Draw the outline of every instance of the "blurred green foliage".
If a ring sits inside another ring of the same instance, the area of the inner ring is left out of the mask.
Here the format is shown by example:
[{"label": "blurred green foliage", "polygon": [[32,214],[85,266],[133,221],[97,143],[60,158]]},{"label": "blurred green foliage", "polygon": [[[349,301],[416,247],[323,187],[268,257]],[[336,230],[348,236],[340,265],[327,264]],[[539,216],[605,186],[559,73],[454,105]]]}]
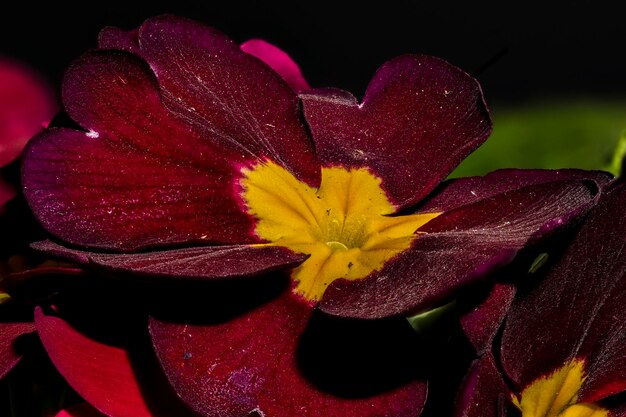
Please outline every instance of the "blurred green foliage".
[{"label": "blurred green foliage", "polygon": [[482,175],[499,168],[576,168],[609,170],[616,175],[622,158],[614,158],[614,153],[621,150],[620,157],[626,149],[626,139],[622,136],[626,125],[626,102],[574,100],[570,101],[541,102],[515,107],[493,107],[494,131],[485,144],[472,154],[452,173],[451,177]]}]

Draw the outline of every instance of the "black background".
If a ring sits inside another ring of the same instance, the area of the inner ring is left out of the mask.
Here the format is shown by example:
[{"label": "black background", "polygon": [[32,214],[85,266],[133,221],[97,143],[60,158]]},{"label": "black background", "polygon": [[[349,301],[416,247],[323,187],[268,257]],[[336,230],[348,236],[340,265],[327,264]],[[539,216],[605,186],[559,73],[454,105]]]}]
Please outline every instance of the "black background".
[{"label": "black background", "polygon": [[626,15],[620,11],[619,3],[575,1],[560,5],[549,2],[539,5],[526,2],[502,2],[491,4],[472,2],[453,4],[445,2],[380,0],[373,2],[272,2],[158,1],[145,4],[107,0],[100,2],[84,2],[73,5],[51,2],[44,4],[11,1],[12,12],[5,3],[0,19],[0,54],[22,59],[41,71],[54,85],[58,85],[65,67],[85,50],[95,47],[99,28],[110,25],[131,29],[153,14],[172,13],[193,18],[219,28],[239,42],[256,36],[271,41],[290,53],[313,86],[337,86],[361,95],[374,71],[387,59],[403,53],[425,53],[439,56],[477,76],[483,85],[488,102],[519,102],[534,98],[591,96],[598,97],[626,97]]}]

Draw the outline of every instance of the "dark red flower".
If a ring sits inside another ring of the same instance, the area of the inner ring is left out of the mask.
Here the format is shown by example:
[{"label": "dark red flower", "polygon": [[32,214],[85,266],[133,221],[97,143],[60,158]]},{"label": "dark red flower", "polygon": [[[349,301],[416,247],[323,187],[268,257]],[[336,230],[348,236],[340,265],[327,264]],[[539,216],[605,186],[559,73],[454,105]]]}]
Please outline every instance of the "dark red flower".
[{"label": "dark red flower", "polygon": [[500,343],[487,350],[483,357],[475,362],[466,378],[460,399],[457,415],[469,417],[507,416],[507,409],[518,409],[523,417],[600,417],[626,415],[626,405],[621,396],[626,390],[626,350],[624,325],[626,317],[623,301],[626,294],[626,188],[623,184],[614,188],[604,196],[577,234],[573,243],[561,259],[549,269],[545,278],[532,289],[522,288],[518,292],[508,314]]},{"label": "dark red flower", "polygon": [[[149,331],[159,360],[177,394],[196,411],[207,416],[244,416],[253,411],[270,416],[418,416],[425,399],[426,383],[413,376],[374,392],[362,382],[357,394],[336,384],[330,389],[314,377],[321,369],[303,369],[312,353],[301,344],[319,337],[320,323],[333,327],[332,337],[341,340],[359,321],[328,319],[328,315],[354,319],[396,317],[434,307],[514,258],[518,251],[587,211],[595,202],[599,184],[609,180],[604,174],[579,172],[501,171],[487,177],[456,180],[437,188],[459,162],[486,139],[492,126],[478,83],[466,73],[435,57],[408,55],[390,60],[377,71],[361,103],[351,94],[337,89],[308,90],[299,72],[286,55],[255,48],[256,59],[219,32],[191,21],[164,15],[147,21],[135,32],[106,29],[100,36],[101,49],[85,54],[68,69],[63,87],[63,100],[67,113],[85,130],[50,129],[30,143],[24,162],[24,192],[35,214],[49,232],[65,244],[42,242],[36,248],[105,272],[134,278],[213,282],[216,290],[193,316],[171,311],[152,315]],[[98,374],[127,381],[133,374],[108,368],[110,357],[124,355],[76,337],[86,348],[70,355],[62,339],[74,331],[61,318],[37,313],[40,335],[53,361],[76,390],[101,411],[114,416],[127,415],[116,407],[129,395],[121,383],[109,389],[94,381]],[[362,363],[377,361],[372,347],[363,344]],[[277,270],[290,274],[289,282],[282,280]],[[331,364],[341,365],[332,349]],[[216,288],[232,285],[226,292]]]}]

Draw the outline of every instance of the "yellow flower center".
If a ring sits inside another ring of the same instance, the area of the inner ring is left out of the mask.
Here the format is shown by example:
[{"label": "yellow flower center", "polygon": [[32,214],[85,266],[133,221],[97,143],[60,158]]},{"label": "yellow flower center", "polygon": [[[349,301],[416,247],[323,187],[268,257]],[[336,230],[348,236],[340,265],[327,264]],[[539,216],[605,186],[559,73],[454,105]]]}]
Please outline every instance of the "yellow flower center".
[{"label": "yellow flower center", "polygon": [[584,370],[584,362],[580,360],[572,360],[546,377],[540,377],[528,386],[521,394],[521,400],[515,396],[511,399],[515,405],[522,413],[522,417],[608,417],[608,411],[593,403],[578,403],[578,395],[585,379]]},{"label": "yellow flower center", "polygon": [[360,279],[381,268],[388,260],[408,248],[416,235],[414,231],[441,213],[432,213],[390,217],[396,209],[389,201],[381,187],[381,180],[364,168],[346,170],[338,167],[322,168],[320,188],[313,188],[300,181],[285,169],[271,162],[265,162],[243,171],[244,176],[240,183],[243,189],[242,196],[249,214],[257,219],[255,232],[258,236],[274,245],[284,246],[295,252],[311,255],[308,259],[292,272],[292,277],[296,284],[294,291],[310,301],[319,300],[330,283],[338,278]]}]

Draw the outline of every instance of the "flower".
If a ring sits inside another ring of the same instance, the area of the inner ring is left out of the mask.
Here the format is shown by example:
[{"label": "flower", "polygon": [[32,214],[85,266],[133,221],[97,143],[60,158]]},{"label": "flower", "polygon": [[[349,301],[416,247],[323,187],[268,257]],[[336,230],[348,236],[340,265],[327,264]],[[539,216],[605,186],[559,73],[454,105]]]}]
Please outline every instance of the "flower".
[{"label": "flower", "polygon": [[623,183],[614,187],[604,196],[576,235],[573,243],[559,260],[546,272],[546,276],[535,286],[518,290],[507,316],[500,343],[493,346],[470,369],[459,397],[458,416],[504,416],[504,409],[517,409],[523,417],[600,417],[624,415],[625,405],[621,395],[626,389],[625,334],[626,310],[623,305],[624,294],[626,290],[626,218],[624,211],[626,188]]},{"label": "flower", "polygon": [[[402,377],[372,391],[375,380],[361,364],[392,361],[401,348],[389,342],[382,359],[374,346],[365,342],[346,351],[356,329],[395,325],[394,318],[436,306],[510,260],[521,249],[578,217],[595,204],[599,185],[608,181],[606,174],[577,171],[500,171],[486,177],[456,180],[440,185],[454,167],[487,138],[492,126],[478,82],[441,59],[410,54],[390,60],[377,71],[361,103],[348,93],[337,89],[310,89],[295,77],[297,66],[280,53],[269,58],[261,47],[255,59],[221,33],[195,22],[170,16],[148,19],[136,32],[107,28],[100,34],[100,50],[86,53],[69,68],[62,88],[66,112],[85,130],[50,129],[30,143],[23,164],[24,193],[39,221],[61,244],[49,241],[35,245],[36,249],[72,260],[103,273],[132,279],[174,281],[187,287],[150,314],[150,336],[159,361],[176,393],[195,411],[206,416],[242,416],[254,411],[271,416],[417,416],[426,398],[426,383],[397,363],[392,366]],[[112,347],[84,337],[63,318],[39,309],[35,317],[41,339],[60,372],[89,403],[108,415],[150,415],[123,347]],[[331,363],[359,376],[348,381],[322,378]],[[360,358],[358,366],[343,363],[350,355]],[[321,354],[326,359],[311,367],[310,360]],[[94,379],[116,381],[104,386]],[[364,322],[354,319],[387,319]]]}]

